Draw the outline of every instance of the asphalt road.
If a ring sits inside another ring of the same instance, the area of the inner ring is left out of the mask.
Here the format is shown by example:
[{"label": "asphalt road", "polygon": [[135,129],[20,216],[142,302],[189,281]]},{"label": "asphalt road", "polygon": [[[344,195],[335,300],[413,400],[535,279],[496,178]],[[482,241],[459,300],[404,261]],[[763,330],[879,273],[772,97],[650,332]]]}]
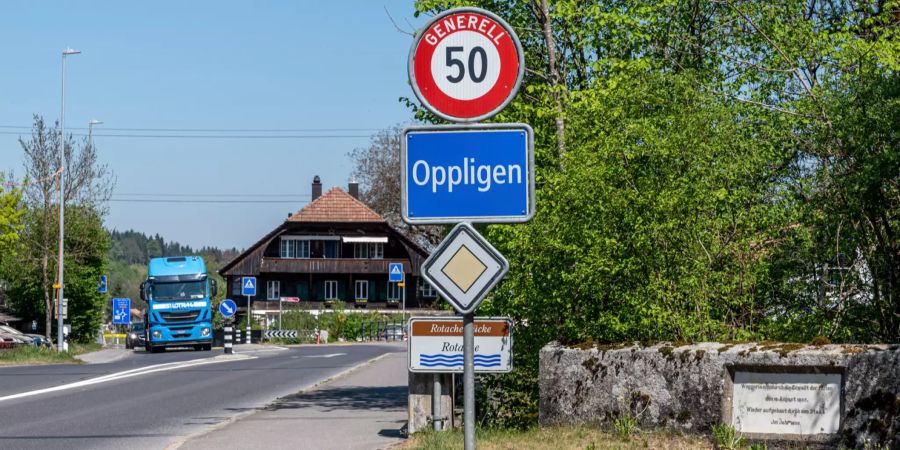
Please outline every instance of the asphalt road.
[{"label": "asphalt road", "polygon": [[296,392],[384,353],[405,351],[402,345],[374,344],[285,348],[256,346],[239,350],[235,357],[224,357],[221,351],[203,352],[179,351],[156,354],[137,352],[107,364],[16,367],[0,367],[0,449],[62,449],[163,448],[238,415],[258,410],[273,400]]}]

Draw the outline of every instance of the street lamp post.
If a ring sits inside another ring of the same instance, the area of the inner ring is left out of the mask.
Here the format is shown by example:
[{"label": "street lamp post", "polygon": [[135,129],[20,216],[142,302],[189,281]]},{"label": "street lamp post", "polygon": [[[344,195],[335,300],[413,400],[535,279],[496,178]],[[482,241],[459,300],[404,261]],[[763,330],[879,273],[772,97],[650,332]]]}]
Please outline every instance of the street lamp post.
[{"label": "street lamp post", "polygon": [[60,131],[59,157],[60,161],[59,186],[59,219],[58,284],[59,286],[57,298],[57,337],[58,351],[64,351],[64,334],[63,330],[64,326],[63,313],[64,291],[64,221],[65,199],[65,169],[66,165],[65,148],[64,114],[65,110],[65,69],[66,57],[70,55],[80,54],[82,52],[67,47],[62,53],[62,69]]},{"label": "street lamp post", "polygon": [[93,150],[92,132],[92,128],[94,125],[98,125],[103,124],[103,122],[95,119],[93,119],[88,122],[89,128],[89,137],[88,141],[89,147]]}]

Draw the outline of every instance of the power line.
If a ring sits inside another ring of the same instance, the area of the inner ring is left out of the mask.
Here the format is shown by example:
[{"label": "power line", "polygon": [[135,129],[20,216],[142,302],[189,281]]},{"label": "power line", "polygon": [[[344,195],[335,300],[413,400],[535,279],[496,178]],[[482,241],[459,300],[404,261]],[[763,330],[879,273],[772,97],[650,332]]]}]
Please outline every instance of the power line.
[{"label": "power line", "polygon": [[115,198],[110,198],[108,202],[137,203],[199,203],[222,204],[295,204],[301,203],[304,201],[274,200],[207,200],[185,199],[153,199]]},{"label": "power line", "polygon": [[[297,128],[275,129],[256,128],[250,129],[218,128],[118,128],[105,126],[101,129],[111,131],[151,131],[174,132],[263,132],[267,133],[288,132],[332,132],[351,131],[355,132],[362,131],[380,131],[376,128]],[[10,125],[0,125],[0,128],[15,129],[32,129],[32,126]],[[66,127],[72,129],[88,130],[88,127]]]},{"label": "power line", "polygon": [[311,194],[269,194],[265,193],[255,194],[250,194],[246,193],[242,194],[210,194],[206,193],[202,194],[182,193],[126,193],[117,193],[115,194],[120,196],[155,197],[277,197],[300,198],[310,198]]},{"label": "power line", "polygon": [[[326,135],[179,135],[157,134],[105,134],[93,133],[92,137],[135,138],[167,138],[190,139],[339,139],[348,138],[353,139],[366,138],[370,138],[370,135],[338,135],[334,134]],[[20,135],[23,133],[6,131],[0,131],[0,134],[11,135]],[[72,133],[71,136],[88,137],[87,133]]]}]

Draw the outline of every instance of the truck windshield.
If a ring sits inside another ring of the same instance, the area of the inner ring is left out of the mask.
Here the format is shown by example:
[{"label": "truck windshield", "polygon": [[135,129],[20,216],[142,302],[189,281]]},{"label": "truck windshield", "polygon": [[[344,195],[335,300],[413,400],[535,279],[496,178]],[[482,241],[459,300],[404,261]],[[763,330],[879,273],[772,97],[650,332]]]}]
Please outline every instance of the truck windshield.
[{"label": "truck windshield", "polygon": [[200,299],[205,297],[205,293],[206,281],[192,281],[188,282],[154,283],[152,286],[153,301],[172,301],[192,299]]}]

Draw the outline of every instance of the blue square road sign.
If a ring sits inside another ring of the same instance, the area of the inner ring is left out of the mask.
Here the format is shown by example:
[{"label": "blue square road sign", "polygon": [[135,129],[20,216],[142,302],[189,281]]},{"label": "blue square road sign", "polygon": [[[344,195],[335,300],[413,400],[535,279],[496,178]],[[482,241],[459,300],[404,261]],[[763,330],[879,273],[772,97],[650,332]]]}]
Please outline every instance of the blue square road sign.
[{"label": "blue square road sign", "polygon": [[241,286],[242,284],[242,295],[247,296],[256,296],[256,277],[242,277]]},{"label": "blue square road sign", "polygon": [[107,275],[101,275],[100,277],[100,281],[99,286],[97,292],[100,293],[107,293],[108,291]]},{"label": "blue square road sign", "polygon": [[130,298],[112,298],[113,308],[112,315],[113,313],[112,322],[114,324],[130,324]]},{"label": "blue square road sign", "polygon": [[389,263],[389,282],[393,282],[400,283],[404,281],[404,277],[403,264],[401,263]]}]

